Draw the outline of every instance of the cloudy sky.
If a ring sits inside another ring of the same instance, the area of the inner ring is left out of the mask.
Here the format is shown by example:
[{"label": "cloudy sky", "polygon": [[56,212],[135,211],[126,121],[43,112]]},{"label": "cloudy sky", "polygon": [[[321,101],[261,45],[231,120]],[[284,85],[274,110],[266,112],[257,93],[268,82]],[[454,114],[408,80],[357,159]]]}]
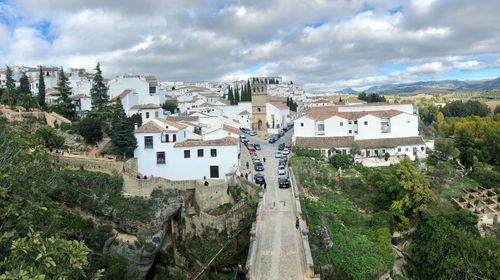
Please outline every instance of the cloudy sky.
[{"label": "cloudy sky", "polygon": [[101,62],[105,77],[126,73],[156,74],[161,80],[231,80],[257,75],[281,75],[310,90],[340,89],[346,87],[360,88],[370,85],[437,79],[480,79],[500,76],[500,0],[416,0],[410,1],[374,0],[233,0],[149,0],[133,1],[111,0],[0,0],[0,65],[46,65],[93,68],[97,61]]}]

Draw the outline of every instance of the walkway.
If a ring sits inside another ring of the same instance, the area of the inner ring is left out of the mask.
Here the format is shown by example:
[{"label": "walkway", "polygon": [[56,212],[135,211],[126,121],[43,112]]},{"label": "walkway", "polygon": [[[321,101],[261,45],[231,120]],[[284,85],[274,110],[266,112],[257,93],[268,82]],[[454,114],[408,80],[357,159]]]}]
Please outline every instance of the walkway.
[{"label": "walkway", "polygon": [[263,279],[270,280],[277,279],[281,280],[294,279],[308,279],[305,275],[305,259],[302,248],[300,232],[295,227],[295,208],[293,195],[291,189],[279,189],[277,170],[279,160],[274,157],[274,154],[277,150],[278,144],[284,142],[291,143],[291,133],[287,133],[278,143],[268,144],[252,136],[250,142],[261,144],[262,150],[257,152],[260,158],[266,157],[264,174],[267,182],[267,189],[264,193],[262,208],[262,212],[258,219],[256,231],[256,251],[255,262],[251,267],[249,273],[250,279]]}]

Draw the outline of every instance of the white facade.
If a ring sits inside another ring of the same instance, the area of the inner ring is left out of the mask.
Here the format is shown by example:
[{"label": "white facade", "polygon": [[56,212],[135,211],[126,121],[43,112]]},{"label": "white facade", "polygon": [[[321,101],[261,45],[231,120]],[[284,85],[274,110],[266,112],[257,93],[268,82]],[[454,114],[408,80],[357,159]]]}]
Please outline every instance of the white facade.
[{"label": "white facade", "polygon": [[121,99],[123,107],[128,117],[134,113],[137,113],[130,109],[135,106],[154,104],[159,106],[161,105],[160,98],[161,94],[156,78],[152,76],[128,75],[120,76],[108,82],[108,93],[111,100]]},{"label": "white facade", "polygon": [[135,134],[138,144],[134,154],[138,161],[138,172],[146,176],[162,177],[171,180],[192,180],[215,179],[225,179],[227,174],[236,171],[238,165],[239,147],[239,140],[233,137],[229,137],[214,139],[200,140],[198,135],[193,134],[185,128],[187,126],[174,122],[164,122],[157,120],[150,120],[144,124],[141,128],[136,129]]},{"label": "white facade", "polygon": [[344,153],[350,153],[350,147],[356,143],[362,148],[362,155],[367,157],[382,156],[387,152],[390,156],[407,155],[412,159],[426,157],[424,140],[419,136],[418,125],[418,113],[412,104],[371,104],[366,105],[346,106],[336,106],[320,108],[312,108],[294,122],[294,140],[298,146],[321,149],[326,151],[333,147]]},{"label": "white facade", "polygon": [[266,119],[269,126],[269,131],[273,133],[278,132],[275,131],[288,125],[288,123],[290,120],[290,110],[285,104],[276,102],[267,102],[266,105]]}]

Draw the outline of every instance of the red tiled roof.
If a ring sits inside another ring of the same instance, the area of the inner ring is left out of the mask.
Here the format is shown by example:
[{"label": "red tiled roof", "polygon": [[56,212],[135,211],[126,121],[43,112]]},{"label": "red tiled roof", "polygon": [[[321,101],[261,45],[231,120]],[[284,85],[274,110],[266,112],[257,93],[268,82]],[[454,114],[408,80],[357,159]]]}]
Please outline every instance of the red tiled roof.
[{"label": "red tiled roof", "polygon": [[356,142],[360,148],[364,149],[381,148],[392,148],[400,146],[425,145],[425,143],[421,136],[410,137],[394,138],[371,139],[363,140],[354,140],[354,136],[343,136],[339,137],[296,137],[296,143],[297,147],[304,148],[310,148],[325,149],[345,147],[350,147]]},{"label": "red tiled roof", "polygon": [[229,132],[234,133],[240,135],[241,133],[241,132],[238,128],[225,124],[223,124],[223,129]]},{"label": "red tiled roof", "polygon": [[150,103],[148,104],[138,104],[131,107],[130,109],[134,110],[147,109],[158,109],[161,107],[157,104]]}]

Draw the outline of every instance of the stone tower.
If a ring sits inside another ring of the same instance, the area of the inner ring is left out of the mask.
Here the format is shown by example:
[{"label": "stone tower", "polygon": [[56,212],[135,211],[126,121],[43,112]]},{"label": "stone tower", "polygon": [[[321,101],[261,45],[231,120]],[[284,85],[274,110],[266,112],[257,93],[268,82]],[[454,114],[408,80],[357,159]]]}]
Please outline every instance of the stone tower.
[{"label": "stone tower", "polygon": [[267,99],[267,85],[265,80],[254,79],[251,86],[252,90],[252,129],[259,131],[266,131],[267,129],[266,107]]}]

